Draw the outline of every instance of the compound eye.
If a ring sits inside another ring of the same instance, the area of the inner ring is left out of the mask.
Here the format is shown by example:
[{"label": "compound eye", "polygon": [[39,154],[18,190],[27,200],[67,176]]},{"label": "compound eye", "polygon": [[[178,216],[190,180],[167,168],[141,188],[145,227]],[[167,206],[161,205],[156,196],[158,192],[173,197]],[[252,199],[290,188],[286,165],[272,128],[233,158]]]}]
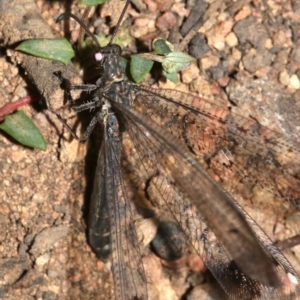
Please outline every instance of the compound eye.
[{"label": "compound eye", "polygon": [[103,60],[104,56],[101,52],[96,52],[94,56],[94,57],[97,62],[101,62]]}]

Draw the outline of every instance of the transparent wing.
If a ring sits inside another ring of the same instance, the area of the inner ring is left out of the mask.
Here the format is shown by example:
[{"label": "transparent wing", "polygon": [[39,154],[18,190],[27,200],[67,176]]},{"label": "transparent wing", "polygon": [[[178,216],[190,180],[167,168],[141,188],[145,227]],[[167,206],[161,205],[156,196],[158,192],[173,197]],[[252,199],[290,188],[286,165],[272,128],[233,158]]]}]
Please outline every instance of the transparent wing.
[{"label": "transparent wing", "polygon": [[219,106],[199,97],[172,90],[158,90],[142,86],[133,86],[138,94],[137,98],[140,103],[143,113],[151,117],[155,122],[178,138],[192,150],[199,160],[205,161],[207,167],[225,181],[229,169],[240,176],[240,178],[259,185],[270,192],[295,204],[300,206],[300,182],[299,178],[300,174],[299,153],[300,145],[296,142],[289,140],[279,133],[271,130],[259,124],[255,120],[246,118],[232,113],[228,108]]},{"label": "transparent wing", "polygon": [[[121,149],[121,138],[119,132],[117,118],[113,115],[108,115],[108,120],[104,124],[104,144],[97,163],[104,163],[104,167],[98,166],[104,172],[95,183],[93,195],[94,198],[92,203],[105,199],[105,205],[103,201],[98,204],[92,204],[91,208],[95,211],[90,212],[92,216],[90,227],[90,238],[94,239],[94,243],[98,248],[98,254],[107,256],[109,251],[111,256],[114,287],[113,292],[117,300],[147,300],[147,286],[146,279],[136,233],[132,214],[130,201],[127,197],[120,169]],[[104,238],[104,243],[96,238],[103,239],[101,224],[106,226],[104,227],[109,230]],[[108,237],[110,242],[108,249],[106,243]],[[100,210],[104,208],[104,212]]]},{"label": "transparent wing", "polygon": [[[282,299],[295,299],[300,296],[299,287],[299,277],[281,253],[274,247],[269,239],[234,200],[213,181],[202,169],[198,163],[181,144],[176,138],[133,108],[119,103],[112,104],[121,117],[130,136],[133,141],[142,164],[151,179],[153,190],[149,194],[156,205],[167,212],[169,211],[180,225],[189,240],[226,291],[234,299],[273,299],[278,296]],[[163,212],[160,218],[164,219]],[[259,236],[256,237],[253,231]]]}]

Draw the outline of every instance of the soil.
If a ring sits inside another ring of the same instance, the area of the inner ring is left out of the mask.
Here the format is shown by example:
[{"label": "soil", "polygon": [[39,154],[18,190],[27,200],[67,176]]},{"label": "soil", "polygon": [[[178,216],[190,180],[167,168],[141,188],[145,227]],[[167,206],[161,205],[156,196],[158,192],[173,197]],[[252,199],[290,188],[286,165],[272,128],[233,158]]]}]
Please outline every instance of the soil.
[{"label": "soil", "polygon": [[[24,147],[1,131],[0,140],[0,299],[110,299],[111,282],[110,265],[97,259],[87,242],[86,229],[87,210],[99,144],[95,135],[87,145],[77,143],[47,107],[56,112],[64,103],[64,95],[58,78],[52,72],[59,71],[74,84],[82,81],[75,67],[32,57],[13,50],[20,41],[29,38],[66,36],[73,44],[79,36],[79,26],[72,20],[57,24],[55,20],[62,12],[73,12],[77,17],[83,14],[84,8],[75,1],[18,0],[12,1],[0,0],[0,106],[34,93],[36,101],[31,105],[22,108],[41,130],[47,142],[47,151],[34,150]],[[174,45],[195,56],[195,62],[179,75],[179,83],[175,84],[165,80],[156,70],[148,76],[145,83],[154,87],[169,88],[200,95],[218,104],[230,107],[233,112],[256,120],[261,124],[279,132],[286,138],[293,141],[296,148],[300,142],[299,130],[300,118],[300,4],[296,1],[260,1],[240,0],[235,2],[222,0],[200,1],[166,1],[136,0],[129,8],[120,27],[128,29],[131,37],[123,50],[128,53],[147,52],[152,39],[159,37],[169,38]],[[154,287],[150,288],[154,299],[198,299],[227,299],[198,257],[193,254],[172,263],[160,259],[145,249],[145,269],[151,276]],[[281,241],[300,233],[300,213],[293,205],[258,188],[229,180],[224,186],[274,241]],[[97,8],[89,20],[90,30],[107,35],[116,24],[124,3],[116,0]],[[282,250],[297,272],[300,273],[300,245]],[[192,12],[193,2],[197,9]]]}]

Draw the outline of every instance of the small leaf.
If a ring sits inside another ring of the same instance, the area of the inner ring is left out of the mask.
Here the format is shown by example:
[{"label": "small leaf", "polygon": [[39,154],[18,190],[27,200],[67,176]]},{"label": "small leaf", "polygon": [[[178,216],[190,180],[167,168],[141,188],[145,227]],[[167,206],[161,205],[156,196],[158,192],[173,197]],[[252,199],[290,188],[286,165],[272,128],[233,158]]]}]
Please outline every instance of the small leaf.
[{"label": "small leaf", "polygon": [[133,55],[131,56],[130,69],[130,73],[134,81],[138,83],[142,81],[147,74],[148,74],[151,69],[153,65],[153,61],[148,60],[139,56],[140,55]]},{"label": "small leaf", "polygon": [[[126,47],[131,44],[133,40],[129,33],[129,29],[125,29],[121,30],[121,28],[115,37],[113,43],[118,45],[123,48],[124,47]],[[95,36],[99,43],[101,47],[104,47],[110,42],[111,36],[95,35]],[[90,37],[86,37],[82,46],[82,48],[87,47],[95,46],[95,44],[92,38]]]},{"label": "small leaf", "polygon": [[156,54],[165,55],[171,52],[172,50],[172,45],[164,39],[160,39],[162,38],[155,40],[153,43],[154,53]]},{"label": "small leaf", "polygon": [[176,73],[185,69],[189,66],[190,62],[191,62],[195,59],[194,58],[184,53],[180,52],[172,52],[168,54],[167,53],[166,57],[163,62],[162,65],[164,69],[167,73]]},{"label": "small leaf", "polygon": [[70,43],[64,38],[60,38],[58,39],[40,39],[28,40],[21,43],[16,49],[35,56],[47,59],[54,60],[61,62],[67,65],[74,56],[75,54],[73,49]]},{"label": "small leaf", "polygon": [[7,116],[4,122],[0,124],[0,129],[1,129],[11,136],[20,143],[26,146],[43,150],[46,151],[46,143],[44,137],[32,121],[26,115],[22,110],[21,110],[11,115]]},{"label": "small leaf", "polygon": [[132,44],[134,40],[132,36],[130,34],[129,28],[120,28],[117,33],[113,41],[113,43],[118,45],[122,48],[127,47]]},{"label": "small leaf", "polygon": [[153,54],[154,53],[142,53],[138,54],[138,56],[144,59],[154,61],[161,63],[165,60],[165,56]]},{"label": "small leaf", "polygon": [[95,6],[101,4],[102,4],[108,1],[109,0],[81,0],[80,3],[80,4],[90,6]]},{"label": "small leaf", "polygon": [[167,72],[163,70],[163,74],[166,78],[174,83],[177,83],[178,81],[178,77],[177,73],[167,73]]}]

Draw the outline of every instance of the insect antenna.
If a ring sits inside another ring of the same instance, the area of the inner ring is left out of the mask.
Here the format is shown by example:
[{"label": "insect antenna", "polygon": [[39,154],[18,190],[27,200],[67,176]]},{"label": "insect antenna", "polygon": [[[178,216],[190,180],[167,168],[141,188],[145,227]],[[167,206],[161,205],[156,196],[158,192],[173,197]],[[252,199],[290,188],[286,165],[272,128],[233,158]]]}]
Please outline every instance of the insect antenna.
[{"label": "insect antenna", "polygon": [[85,31],[93,40],[96,44],[100,51],[102,48],[99,43],[96,37],[87,27],[82,20],[81,21],[78,17],[71,13],[67,13],[67,12],[62,14],[57,18],[56,23],[57,23],[61,21],[67,17],[70,18],[74,19]]},{"label": "insect antenna", "polygon": [[[74,14],[70,13],[67,12],[62,14],[57,18],[56,23],[57,23],[61,21],[67,17],[74,19],[81,27],[93,40],[96,44],[100,51],[102,48],[99,43],[95,36],[87,27],[84,23],[85,18],[86,18],[90,11],[90,8],[87,8],[84,13],[84,15],[82,19],[80,19],[76,16]],[[109,45],[111,45],[113,41],[120,26],[122,20],[125,14],[127,9],[130,2],[130,0],[126,0],[126,2],[119,19],[112,35],[108,44]],[[82,34],[79,35],[82,36]]]},{"label": "insect antenna", "polygon": [[125,14],[127,9],[130,2],[130,0],[126,0],[126,2],[121,14],[118,21],[111,38],[108,44],[109,45],[111,45],[113,41],[120,26],[122,20]]},{"label": "insect antenna", "polygon": [[[84,39],[84,35],[85,31],[84,32],[83,27],[80,27],[78,41],[77,47],[80,51],[81,50]],[[87,6],[85,9],[83,14],[81,18],[82,21],[85,25],[87,22],[87,20],[90,12],[92,8],[92,6]]]}]

